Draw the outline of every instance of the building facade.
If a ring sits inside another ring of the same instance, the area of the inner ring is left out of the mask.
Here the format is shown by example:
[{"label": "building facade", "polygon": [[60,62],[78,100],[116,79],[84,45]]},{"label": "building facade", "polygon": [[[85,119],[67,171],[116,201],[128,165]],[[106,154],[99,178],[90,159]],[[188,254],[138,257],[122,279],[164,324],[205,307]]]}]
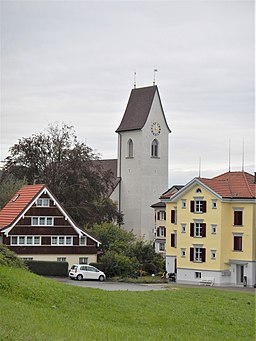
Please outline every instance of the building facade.
[{"label": "building facade", "polygon": [[123,227],[128,230],[132,230],[138,237],[144,237],[148,240],[153,240],[154,236],[154,213],[150,207],[152,203],[157,201],[160,193],[162,193],[168,184],[168,164],[169,142],[168,138],[170,131],[163,110],[159,93],[157,86],[151,86],[143,88],[133,89],[130,96],[123,118],[116,132],[118,133],[118,152],[117,175],[120,180],[118,187],[118,201],[119,209],[124,215],[124,223]]},{"label": "building facade", "polygon": [[202,283],[208,281],[217,285],[243,285],[254,286],[256,282],[256,225],[255,192],[256,188],[254,176],[245,172],[227,172],[211,179],[199,178],[194,179],[173,195],[164,194],[161,199],[166,205],[166,263],[167,271],[176,273],[177,281],[187,283]]},{"label": "building facade", "polygon": [[78,227],[46,186],[38,184],[23,186],[0,212],[0,242],[6,245],[21,258],[31,260],[60,261],[66,261],[71,265],[73,264],[97,262],[97,255],[100,242],[90,235]]}]

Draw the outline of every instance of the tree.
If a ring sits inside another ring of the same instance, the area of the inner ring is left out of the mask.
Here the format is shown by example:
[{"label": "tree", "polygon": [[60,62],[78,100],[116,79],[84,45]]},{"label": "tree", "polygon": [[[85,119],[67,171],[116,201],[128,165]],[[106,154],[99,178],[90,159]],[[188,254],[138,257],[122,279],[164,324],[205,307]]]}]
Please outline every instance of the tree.
[{"label": "tree", "polygon": [[132,231],[128,232],[111,223],[105,223],[98,225],[94,225],[91,230],[93,235],[101,241],[103,254],[100,259],[100,263],[103,265],[103,269],[108,276],[132,276],[136,273],[138,273],[142,270],[148,273],[156,273],[164,271],[164,261],[163,257],[155,253],[155,250],[150,242],[140,239],[138,240]]},{"label": "tree", "polygon": [[15,194],[22,186],[26,184],[26,179],[24,178],[20,180],[16,179],[14,176],[10,175],[8,175],[1,181],[0,182],[0,210],[2,209]]},{"label": "tree", "polygon": [[87,225],[91,226],[95,223],[117,220],[118,222],[122,222],[122,216],[118,211],[116,206],[107,196],[108,187],[111,186],[113,177],[111,171],[104,171],[95,160],[99,160],[99,156],[93,152],[93,150],[84,143],[79,142],[75,133],[73,126],[55,124],[49,126],[46,133],[40,133],[32,135],[31,137],[19,139],[18,143],[10,148],[10,155],[6,158],[1,181],[11,175],[18,179],[26,178],[28,184],[39,183],[43,183],[47,185],[70,214],[76,222],[82,226]]}]

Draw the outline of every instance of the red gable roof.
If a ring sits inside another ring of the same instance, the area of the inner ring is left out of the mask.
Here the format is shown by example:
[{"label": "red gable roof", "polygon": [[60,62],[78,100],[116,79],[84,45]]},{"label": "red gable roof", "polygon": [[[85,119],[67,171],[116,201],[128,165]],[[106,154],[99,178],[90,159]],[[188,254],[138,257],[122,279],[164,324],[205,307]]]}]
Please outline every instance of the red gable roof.
[{"label": "red gable roof", "polygon": [[45,186],[46,185],[41,184],[37,184],[35,185],[27,185],[22,187],[6,205],[0,212],[0,230],[10,225],[14,222],[14,221],[25,209],[31,202],[39,193]]},{"label": "red gable roof", "polygon": [[215,177],[211,179],[203,178],[199,178],[199,182],[200,181],[209,187],[224,198],[255,198],[256,191],[256,187],[255,180],[254,176],[246,172],[241,172],[228,172]]}]

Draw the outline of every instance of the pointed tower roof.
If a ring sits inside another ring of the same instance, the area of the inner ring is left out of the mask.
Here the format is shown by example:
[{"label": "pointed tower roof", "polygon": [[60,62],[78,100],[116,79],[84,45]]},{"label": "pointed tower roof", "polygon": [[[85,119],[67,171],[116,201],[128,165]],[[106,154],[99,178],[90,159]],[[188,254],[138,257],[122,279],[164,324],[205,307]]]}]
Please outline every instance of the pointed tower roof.
[{"label": "pointed tower roof", "polygon": [[[120,124],[116,131],[118,133],[124,131],[138,130],[142,129],[145,124],[149,114],[153,101],[156,91],[159,97],[161,107],[163,112],[163,110],[159,94],[158,89],[156,85],[153,86],[133,89],[131,92],[127,106],[124,115]],[[168,126],[166,121],[167,128],[170,130]]]}]

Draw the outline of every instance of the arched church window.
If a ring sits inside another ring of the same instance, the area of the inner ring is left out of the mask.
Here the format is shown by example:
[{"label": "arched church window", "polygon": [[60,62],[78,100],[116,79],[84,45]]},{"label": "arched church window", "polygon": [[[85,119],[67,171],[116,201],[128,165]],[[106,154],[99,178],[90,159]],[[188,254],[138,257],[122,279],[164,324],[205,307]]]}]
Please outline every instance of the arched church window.
[{"label": "arched church window", "polygon": [[133,143],[132,139],[129,139],[127,145],[127,157],[132,158],[133,156]]},{"label": "arched church window", "polygon": [[152,141],[151,148],[151,157],[159,157],[159,143],[157,139],[155,139]]}]

